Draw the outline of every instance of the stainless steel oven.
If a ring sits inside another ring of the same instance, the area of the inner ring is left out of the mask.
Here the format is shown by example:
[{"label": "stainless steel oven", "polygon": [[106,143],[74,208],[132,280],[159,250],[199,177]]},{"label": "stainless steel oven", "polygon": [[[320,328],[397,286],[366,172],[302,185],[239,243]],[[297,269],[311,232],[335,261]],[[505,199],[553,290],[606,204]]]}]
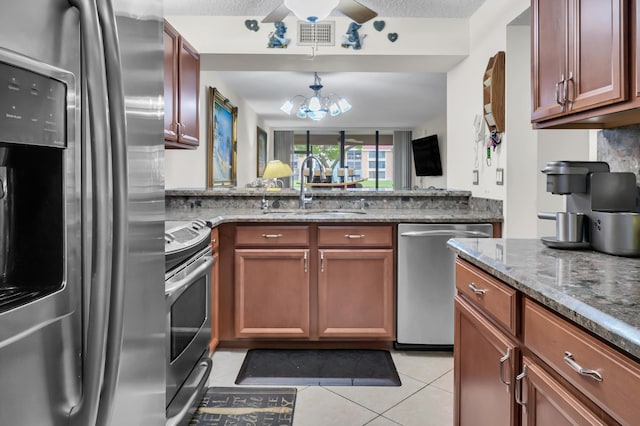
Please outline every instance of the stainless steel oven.
[{"label": "stainless steel oven", "polygon": [[165,257],[166,267],[165,280],[166,320],[167,340],[166,344],[167,372],[166,400],[167,406],[167,425],[179,425],[188,423],[204,391],[211,368],[208,346],[211,337],[210,318],[210,306],[211,268],[214,260],[210,240],[211,229],[205,221],[177,222],[169,221],[165,223]]}]

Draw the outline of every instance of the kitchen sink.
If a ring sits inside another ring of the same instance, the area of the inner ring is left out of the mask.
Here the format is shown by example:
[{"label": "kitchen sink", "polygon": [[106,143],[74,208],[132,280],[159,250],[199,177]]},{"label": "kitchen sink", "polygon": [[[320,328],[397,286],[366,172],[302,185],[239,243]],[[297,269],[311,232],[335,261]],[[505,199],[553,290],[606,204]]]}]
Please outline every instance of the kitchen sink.
[{"label": "kitchen sink", "polygon": [[285,210],[275,209],[264,212],[266,214],[275,214],[298,215],[329,215],[334,216],[367,214],[365,210],[361,210],[356,209],[352,210],[338,209],[305,209]]}]

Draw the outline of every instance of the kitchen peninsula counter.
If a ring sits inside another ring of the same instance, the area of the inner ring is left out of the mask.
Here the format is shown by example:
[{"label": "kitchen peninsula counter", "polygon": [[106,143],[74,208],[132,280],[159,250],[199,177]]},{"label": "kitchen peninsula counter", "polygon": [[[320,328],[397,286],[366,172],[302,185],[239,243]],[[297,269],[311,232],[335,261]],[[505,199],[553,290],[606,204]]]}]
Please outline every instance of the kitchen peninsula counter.
[{"label": "kitchen peninsula counter", "polygon": [[[287,190],[280,192],[267,192],[254,189],[226,190],[215,189],[213,190],[174,190],[166,191],[166,219],[171,220],[190,220],[195,218],[210,220],[216,225],[227,222],[344,222],[375,223],[476,223],[480,222],[499,223],[503,221],[501,202],[493,200],[474,199],[469,191],[447,190],[381,191],[313,191],[313,201],[309,211],[301,211],[298,207],[299,191]],[[263,198],[269,202],[269,207],[265,213],[261,208]]]},{"label": "kitchen peninsula counter", "polygon": [[448,246],[461,258],[502,281],[565,318],[573,322],[626,353],[640,360],[640,259],[613,256],[589,250],[559,250],[546,247],[538,239],[456,239],[448,241]]}]

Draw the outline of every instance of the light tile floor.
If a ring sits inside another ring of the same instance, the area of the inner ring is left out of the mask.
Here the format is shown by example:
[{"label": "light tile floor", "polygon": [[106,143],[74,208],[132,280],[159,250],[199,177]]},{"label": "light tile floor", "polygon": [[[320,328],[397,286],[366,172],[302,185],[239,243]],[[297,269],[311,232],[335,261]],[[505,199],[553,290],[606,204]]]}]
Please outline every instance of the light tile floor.
[{"label": "light tile floor", "polygon": [[[384,387],[316,386],[298,387],[294,418],[294,426],[329,426],[333,425],[348,426],[432,426],[453,425],[453,358],[451,353],[429,352],[410,352],[392,351],[392,357],[402,382],[401,387]],[[209,386],[236,386],[234,383],[245,356],[247,350],[227,349],[217,349],[213,357],[213,369],[209,381]]]}]

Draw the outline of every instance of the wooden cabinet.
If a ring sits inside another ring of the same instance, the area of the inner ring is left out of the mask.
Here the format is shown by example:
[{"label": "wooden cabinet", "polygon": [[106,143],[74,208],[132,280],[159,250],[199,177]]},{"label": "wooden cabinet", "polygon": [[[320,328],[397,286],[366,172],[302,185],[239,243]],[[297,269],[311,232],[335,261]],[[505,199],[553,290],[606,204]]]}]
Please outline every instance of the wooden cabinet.
[{"label": "wooden cabinet", "polygon": [[454,395],[456,425],[590,425],[637,424],[640,412],[635,392],[640,386],[640,364],[577,326],[467,262],[456,259],[456,284],[458,292],[455,300]]},{"label": "wooden cabinet", "polygon": [[[532,0],[532,121],[540,128],[545,127],[544,121],[561,117],[570,117],[579,112],[588,111],[625,101],[628,96],[627,78],[628,64],[627,43],[628,11],[627,0]],[[564,123],[572,122],[573,118],[566,118]],[[585,115],[574,117],[580,119]],[[553,122],[548,125],[558,124]]]},{"label": "wooden cabinet", "polygon": [[210,352],[214,352],[219,342],[219,262],[219,228],[213,228],[211,235],[211,240],[213,263],[211,273],[211,308],[210,312],[211,322],[211,338],[209,346]]},{"label": "wooden cabinet", "polygon": [[535,361],[527,357],[523,357],[522,368],[522,373],[517,376],[516,383],[516,398],[522,407],[522,426],[547,425],[607,425],[605,421],[601,419],[549,374]]},{"label": "wooden cabinet", "polygon": [[318,334],[320,338],[349,337],[394,338],[394,273],[392,227],[342,226],[320,226],[318,230],[318,264]]},{"label": "wooden cabinet", "polygon": [[551,368],[575,387],[580,393],[585,395],[621,423],[630,425],[636,423],[640,416],[640,408],[635,390],[640,388],[640,366],[634,362],[574,325],[530,300],[524,300],[524,344]]},{"label": "wooden cabinet", "polygon": [[393,340],[395,336],[395,304],[393,232],[392,226],[241,225],[235,227],[234,272],[233,278],[234,338],[255,339],[267,338],[315,340]]},{"label": "wooden cabinet", "polygon": [[476,305],[483,312],[497,321],[509,331],[512,335],[516,336],[516,320],[517,304],[516,291],[502,283],[493,277],[464,262],[456,261],[456,288],[459,294],[463,295]]},{"label": "wooden cabinet", "polygon": [[165,72],[164,83],[165,101],[164,134],[166,148],[181,148],[196,149],[199,144],[199,88],[200,58],[197,51],[165,20],[164,25],[164,66]]},{"label": "wooden cabinet", "polygon": [[253,337],[308,338],[310,329],[310,282],[309,259],[309,231],[307,226],[238,226],[236,230],[235,269],[234,277],[235,287],[235,335],[242,338]]},{"label": "wooden cabinet", "polygon": [[309,337],[309,288],[308,249],[275,249],[266,251],[261,249],[237,249],[235,256],[235,299],[235,318],[236,336],[241,337]]},{"label": "wooden cabinet", "polygon": [[476,309],[468,302],[459,296],[455,297],[454,353],[454,408],[456,425],[490,426],[511,425],[516,421],[516,407],[513,395],[513,386],[519,353],[519,348],[513,339],[493,325]]}]

